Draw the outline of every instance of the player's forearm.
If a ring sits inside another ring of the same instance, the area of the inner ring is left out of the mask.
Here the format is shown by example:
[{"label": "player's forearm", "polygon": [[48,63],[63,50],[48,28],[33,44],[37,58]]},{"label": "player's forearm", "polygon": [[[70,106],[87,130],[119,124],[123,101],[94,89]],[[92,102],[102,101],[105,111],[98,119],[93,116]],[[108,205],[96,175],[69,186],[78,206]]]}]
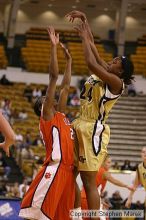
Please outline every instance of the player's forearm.
[{"label": "player's forearm", "polygon": [[49,73],[50,71],[50,76],[54,78],[58,78],[59,69],[58,68],[57,52],[57,46],[55,45],[51,45],[51,49],[50,62],[50,69]]},{"label": "player's forearm", "polygon": [[85,20],[88,33],[89,38],[92,43],[94,43],[94,39],[93,35],[91,31],[91,29],[87,20],[88,19]]},{"label": "player's forearm", "polygon": [[108,65],[100,56],[96,47],[94,43],[90,42],[90,46],[93,53],[95,57],[97,62],[107,70],[108,70]]},{"label": "player's forearm", "polygon": [[5,138],[5,145],[7,142],[7,146],[9,143],[10,145],[14,143],[15,141],[15,134],[13,130],[8,122],[4,117],[1,112],[0,115],[0,130],[4,136]]},{"label": "player's forearm", "polygon": [[65,70],[62,82],[61,84],[61,88],[65,88],[69,89],[71,80],[71,69],[72,61],[73,60],[69,59],[66,64]]},{"label": "player's forearm", "polygon": [[101,64],[101,59],[99,55],[98,51],[94,43],[90,42],[90,46],[93,53],[98,63]]},{"label": "player's forearm", "polygon": [[127,188],[127,185],[124,183],[118,180],[114,179],[112,183],[118,186],[122,187]]},{"label": "player's forearm", "polygon": [[90,44],[90,43],[86,37],[84,37],[83,39],[82,37],[83,48],[85,59],[85,60],[87,64],[89,69],[96,63],[96,60],[94,55],[91,49]]}]

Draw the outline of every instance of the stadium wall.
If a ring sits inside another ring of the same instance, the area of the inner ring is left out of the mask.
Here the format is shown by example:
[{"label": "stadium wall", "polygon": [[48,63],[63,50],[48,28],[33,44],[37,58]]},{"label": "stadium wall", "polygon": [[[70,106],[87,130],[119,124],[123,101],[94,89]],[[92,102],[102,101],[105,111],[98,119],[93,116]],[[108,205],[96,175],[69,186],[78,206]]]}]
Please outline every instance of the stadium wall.
[{"label": "stadium wall", "polygon": [[[62,5],[62,7],[57,7],[52,9],[47,7],[45,10],[39,5],[35,5],[28,3],[20,6],[18,13],[17,19],[16,32],[18,34],[24,34],[31,27],[45,27],[49,25],[54,25],[55,28],[64,30],[69,29],[73,29],[73,25],[68,22],[67,19],[64,19],[64,15],[68,13],[69,11],[68,7]],[[115,30],[117,22],[116,21],[116,11],[112,10],[106,11],[100,11],[96,8],[86,8],[83,10],[87,15],[90,24],[93,31],[95,35],[97,35],[103,39],[109,39],[109,30]],[[126,41],[136,41],[138,37],[139,37],[146,33],[146,15],[145,11],[139,11],[134,13],[135,12],[128,13],[126,20]],[[0,7],[0,32],[6,33],[6,28],[8,23],[9,5],[7,5],[6,8]]]}]

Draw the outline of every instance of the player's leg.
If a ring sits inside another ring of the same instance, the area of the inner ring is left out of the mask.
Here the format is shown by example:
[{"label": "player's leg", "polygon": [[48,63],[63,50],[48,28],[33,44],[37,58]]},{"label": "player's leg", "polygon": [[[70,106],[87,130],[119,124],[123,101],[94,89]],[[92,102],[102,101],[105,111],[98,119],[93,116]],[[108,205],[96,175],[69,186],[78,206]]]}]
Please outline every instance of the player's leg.
[{"label": "player's leg", "polygon": [[82,171],[80,172],[81,176],[81,180],[82,179],[86,194],[88,206],[89,210],[92,209],[96,210],[100,208],[100,197],[97,189],[96,182],[96,176],[97,172],[93,171]]},{"label": "player's leg", "polygon": [[74,169],[75,185],[75,202],[74,207],[75,209],[81,207],[81,197],[80,193],[81,195],[80,189],[76,180],[77,180],[77,177],[79,173],[78,169],[79,157],[79,145],[77,137],[75,130],[74,131],[74,167],[75,165]]},{"label": "player's leg", "polygon": [[64,189],[60,198],[60,200],[57,207],[55,216],[53,220],[71,220],[70,213],[70,211],[74,209],[75,193],[75,181],[74,177],[73,172],[69,171],[64,171],[62,174],[66,180],[66,184],[64,185]]}]

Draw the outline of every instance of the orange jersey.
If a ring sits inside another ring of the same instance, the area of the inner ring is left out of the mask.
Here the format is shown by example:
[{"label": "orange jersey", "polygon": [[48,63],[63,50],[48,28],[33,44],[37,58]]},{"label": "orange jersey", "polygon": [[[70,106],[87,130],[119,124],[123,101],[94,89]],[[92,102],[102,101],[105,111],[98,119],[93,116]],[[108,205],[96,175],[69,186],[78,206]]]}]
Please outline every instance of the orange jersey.
[{"label": "orange jersey", "polygon": [[[75,186],[75,182],[73,172],[73,164],[74,160],[73,151],[73,135],[69,120],[65,117],[66,116],[58,111],[51,120],[45,121],[41,116],[40,123],[40,133],[42,137],[44,144],[46,148],[46,158],[44,163],[42,167],[31,184],[22,201],[19,216],[29,219],[48,220],[50,219],[55,220],[70,220],[69,211],[74,208]],[[54,161],[54,163],[51,162]]]},{"label": "orange jersey", "polygon": [[73,143],[73,131],[70,124],[69,120],[66,118],[65,114],[58,112],[56,112],[56,113],[52,119],[48,121],[45,121],[41,116],[40,121],[40,133],[44,144],[46,149],[46,158],[44,164],[45,165],[52,161],[59,161],[66,165],[73,165],[74,161],[73,148],[74,148]]},{"label": "orange jersey", "polygon": [[[99,171],[97,172],[96,179],[96,185],[98,189],[101,185],[101,192],[104,190],[107,180],[104,179],[104,173],[108,171],[103,167],[100,167]],[[81,192],[81,198],[86,198],[86,196],[84,188],[83,188]]]}]

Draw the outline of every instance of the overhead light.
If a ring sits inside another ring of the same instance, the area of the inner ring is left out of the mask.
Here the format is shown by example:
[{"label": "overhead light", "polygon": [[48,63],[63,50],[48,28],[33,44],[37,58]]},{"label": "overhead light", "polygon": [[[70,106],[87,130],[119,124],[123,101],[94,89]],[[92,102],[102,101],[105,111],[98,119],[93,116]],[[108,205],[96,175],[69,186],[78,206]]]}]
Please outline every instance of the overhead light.
[{"label": "overhead light", "polygon": [[78,7],[75,5],[73,5],[72,8],[75,9]]},{"label": "overhead light", "polygon": [[104,11],[108,11],[108,8],[104,8]]},{"label": "overhead light", "polygon": [[52,7],[52,4],[48,4],[48,7]]},{"label": "overhead light", "polygon": [[81,1],[79,0],[74,1],[77,3],[78,3]]}]

